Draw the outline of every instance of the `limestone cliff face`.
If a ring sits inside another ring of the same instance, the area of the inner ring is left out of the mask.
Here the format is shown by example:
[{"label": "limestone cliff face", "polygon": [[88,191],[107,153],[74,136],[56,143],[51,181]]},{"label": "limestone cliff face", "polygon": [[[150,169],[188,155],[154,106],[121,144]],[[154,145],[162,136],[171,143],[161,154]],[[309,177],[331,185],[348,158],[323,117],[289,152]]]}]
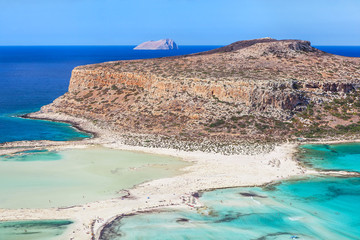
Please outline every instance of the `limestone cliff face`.
[{"label": "limestone cliff face", "polygon": [[243,130],[233,126],[214,131],[208,127],[221,124],[230,119],[236,119],[246,116],[256,116],[271,119],[275,121],[291,119],[297,113],[306,109],[309,103],[321,103],[331,101],[334,97],[354,91],[360,83],[360,60],[355,58],[347,58],[324,53],[312,47],[308,41],[289,40],[279,41],[272,39],[255,40],[238,42],[225,47],[200,54],[166,58],[112,62],[78,67],[73,70],[68,93],[56,100],[51,104],[42,108],[42,111],[60,112],[106,122],[116,130],[145,133],[158,133],[166,135],[185,134],[192,135],[196,134],[215,135],[223,134],[238,137]]}]

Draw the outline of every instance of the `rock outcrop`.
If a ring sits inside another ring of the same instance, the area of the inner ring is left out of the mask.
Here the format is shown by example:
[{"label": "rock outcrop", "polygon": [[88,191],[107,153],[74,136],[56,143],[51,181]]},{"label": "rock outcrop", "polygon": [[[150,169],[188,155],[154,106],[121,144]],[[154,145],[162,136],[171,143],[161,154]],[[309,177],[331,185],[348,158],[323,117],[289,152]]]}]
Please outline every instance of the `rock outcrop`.
[{"label": "rock outcrop", "polygon": [[162,40],[154,41],[148,41],[140,44],[133,49],[135,50],[177,50],[178,48],[177,44],[171,39],[160,39]]},{"label": "rock outcrop", "polygon": [[[116,131],[157,134],[168,136],[185,136],[191,138],[207,137],[212,138],[254,138],[270,136],[276,138],[291,136],[299,126],[294,124],[294,119],[315,104],[320,105],[354,92],[360,83],[360,59],[350,58],[325,53],[312,47],[309,42],[297,40],[278,40],[265,38],[261,39],[237,42],[225,47],[191,55],[152,59],[109,62],[78,67],[73,70],[68,93],[57,99],[51,104],[42,108],[42,112],[60,112],[105,123]],[[307,127],[303,116],[295,123]],[[318,111],[324,111],[320,107]]]}]

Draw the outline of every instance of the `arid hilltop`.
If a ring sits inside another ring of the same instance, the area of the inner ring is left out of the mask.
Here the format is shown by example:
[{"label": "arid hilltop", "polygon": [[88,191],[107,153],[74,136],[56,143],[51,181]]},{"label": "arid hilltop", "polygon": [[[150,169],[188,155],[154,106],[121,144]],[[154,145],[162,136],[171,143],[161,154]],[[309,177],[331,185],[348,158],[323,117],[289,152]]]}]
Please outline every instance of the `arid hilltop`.
[{"label": "arid hilltop", "polygon": [[278,40],[265,38],[238,42],[206,52],[182,56],[153,59],[119,61],[88,65],[77,67],[73,70],[68,92],[49,105],[42,107],[41,112],[61,112],[72,116],[90,119],[95,123],[102,124],[112,127],[114,131],[125,133],[134,133],[157,134],[164,136],[192,139],[229,139],[233,140],[252,139],[285,139],[303,137],[320,137],[340,134],[345,135],[360,132],[360,106],[359,95],[356,90],[360,85],[360,59],[329,54],[312,47],[308,41],[294,40]]}]

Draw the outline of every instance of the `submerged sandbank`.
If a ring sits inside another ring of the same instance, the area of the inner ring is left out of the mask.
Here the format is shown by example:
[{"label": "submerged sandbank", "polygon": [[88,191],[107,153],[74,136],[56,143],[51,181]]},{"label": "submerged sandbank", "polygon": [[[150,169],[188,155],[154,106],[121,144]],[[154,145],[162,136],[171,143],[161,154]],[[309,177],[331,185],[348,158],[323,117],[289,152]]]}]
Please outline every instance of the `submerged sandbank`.
[{"label": "submerged sandbank", "polygon": [[137,184],[158,178],[170,177],[181,173],[179,169],[189,165],[177,158],[173,157],[117,150],[101,147],[93,147],[82,149],[71,149],[55,151],[38,150],[26,151],[11,155],[0,156],[0,189],[2,193],[0,197],[0,208],[39,208],[62,207],[77,205],[100,200],[123,196],[120,190],[130,188]]},{"label": "submerged sandbank", "polygon": [[[186,172],[180,175],[150,181],[136,186],[128,191],[129,197],[123,199],[119,198],[111,198],[68,208],[36,209],[0,209],[1,214],[4,220],[23,219],[46,219],[50,217],[54,219],[73,219],[74,223],[65,234],[63,239],[85,239],[98,238],[104,225],[112,221],[116,216],[143,211],[158,209],[162,207],[170,207],[187,208],[189,203],[201,207],[201,203],[190,197],[195,191],[219,188],[261,185],[273,181],[315,172],[309,171],[294,160],[293,156],[296,151],[296,144],[283,144],[278,146],[266,147],[262,150],[257,147],[253,148],[249,145],[241,146],[240,151],[234,151],[238,153],[228,156],[220,153],[197,151],[187,151],[171,149],[166,145],[162,148],[131,146],[124,144],[124,136],[113,134],[112,129],[100,128],[87,120],[72,117],[62,114],[45,114],[45,117],[60,121],[67,120],[75,122],[87,130],[97,132],[96,138],[71,143],[37,142],[8,144],[7,146],[22,148],[28,146],[42,147],[43,143],[53,147],[57,146],[63,148],[67,146],[71,147],[97,143],[116,149],[136,151],[155,154],[159,154],[181,158],[192,165],[185,168]],[[44,117],[44,114],[40,113],[34,115]],[[183,147],[181,142],[178,146]],[[143,141],[147,140],[145,135]]]},{"label": "submerged sandbank", "polygon": [[[357,207],[360,197],[360,180],[358,176],[352,177],[351,175],[339,177],[323,176],[319,175],[294,178],[259,187],[246,187],[215,190],[204,192],[199,200],[205,205],[195,211],[184,209],[161,209],[156,212],[149,212],[120,216],[110,223],[102,230],[100,238],[102,240],[154,238],[159,239],[210,239],[214,238],[223,239],[232,239],[236,236],[242,239],[289,239],[293,238],[308,239],[337,239],[345,240],[356,239],[359,233],[360,212]],[[360,171],[360,143],[350,143],[332,145],[322,144],[300,146],[300,161],[306,161],[307,165],[315,166],[320,170],[343,170]],[[159,236],[159,231],[163,233]]]},{"label": "submerged sandbank", "polygon": [[170,209],[152,213],[141,213],[130,216],[120,217],[109,224],[102,232],[100,240],[135,239],[213,239],[237,239],[289,239],[293,236],[303,239],[338,239],[344,240],[357,239],[360,233],[358,225],[360,218],[360,211],[357,206],[360,199],[360,178],[322,178],[312,177],[295,181],[284,181],[268,187],[247,187],[216,190],[204,193],[200,200],[206,206],[195,211],[184,209]]},{"label": "submerged sandbank", "polygon": [[1,239],[10,240],[57,240],[66,230],[66,228],[73,222],[66,220],[39,220],[37,221],[18,221],[0,222],[0,235]]},{"label": "submerged sandbank", "polygon": [[[90,239],[93,233],[96,240],[99,236],[100,232],[104,225],[114,219],[118,215],[156,209],[163,207],[188,207],[187,204],[193,201],[191,194],[196,191],[217,188],[244,186],[259,185],[279,179],[284,179],[292,176],[305,174],[307,170],[298,165],[293,158],[295,151],[295,145],[287,144],[275,147],[272,152],[254,155],[235,155],[227,156],[220,154],[197,152],[189,152],[170,149],[142,148],[144,147],[127,146],[117,142],[114,142],[106,146],[113,148],[125,150],[133,150],[175,156],[193,164],[185,168],[186,172],[180,175],[150,181],[139,185],[129,190],[129,197],[124,199],[118,198],[112,198],[69,208],[35,209],[0,209],[0,213],[3,220],[26,219],[71,219],[75,222],[66,232],[63,239]],[[195,201],[193,205],[201,206],[201,203]]]}]

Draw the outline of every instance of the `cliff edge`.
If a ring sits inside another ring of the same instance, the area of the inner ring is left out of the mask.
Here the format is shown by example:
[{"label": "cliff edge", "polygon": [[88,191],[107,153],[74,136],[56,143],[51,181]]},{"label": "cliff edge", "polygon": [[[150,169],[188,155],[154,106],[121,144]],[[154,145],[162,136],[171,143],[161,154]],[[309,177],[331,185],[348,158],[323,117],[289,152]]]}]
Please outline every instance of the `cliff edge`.
[{"label": "cliff edge", "polygon": [[224,47],[201,53],[165,58],[108,62],[77,67],[73,70],[68,92],[49,105],[42,107],[41,112],[58,112],[103,123],[118,132],[149,134],[190,139],[240,140],[259,139],[268,140],[333,136],[340,134],[352,134],[360,132],[360,103],[358,89],[360,85],[360,59],[329,54],[312,47],[309,41],[295,40],[279,40],[264,38],[237,42]]}]

